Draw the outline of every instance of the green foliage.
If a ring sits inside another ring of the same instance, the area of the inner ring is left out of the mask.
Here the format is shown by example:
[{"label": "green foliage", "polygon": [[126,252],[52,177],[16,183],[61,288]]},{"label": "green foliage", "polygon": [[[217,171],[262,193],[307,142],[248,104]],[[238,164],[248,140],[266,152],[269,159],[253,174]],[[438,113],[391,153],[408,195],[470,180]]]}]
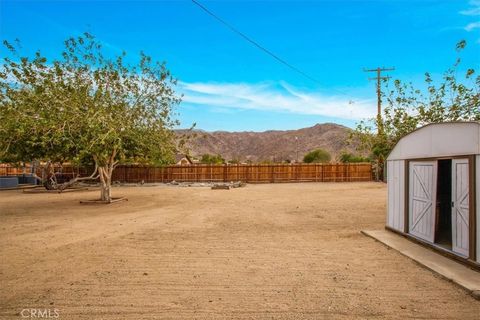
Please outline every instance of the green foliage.
[{"label": "green foliage", "polygon": [[225,163],[225,160],[218,154],[219,155],[203,154],[200,162],[202,163],[209,164],[221,164]]},{"label": "green foliage", "polygon": [[330,161],[331,159],[331,155],[326,151],[322,149],[316,149],[306,154],[303,159],[303,162],[308,163],[325,163]]},{"label": "green foliage", "polygon": [[[429,73],[425,73],[425,79],[426,91],[415,88],[412,83],[406,83],[399,80],[395,80],[392,87],[387,83],[387,93],[383,95],[386,105],[383,111],[383,117],[380,134],[375,133],[378,126],[376,118],[361,121],[352,135],[351,139],[361,152],[369,152],[374,160],[382,163],[396,144],[401,138],[419,127],[432,123],[455,121],[480,121],[480,76],[474,77],[476,71],[470,68],[465,71],[461,71],[460,66],[461,61],[459,57],[453,66],[444,73],[441,80],[437,85]],[[456,46],[457,52],[461,52],[466,46],[466,41],[462,40]],[[459,78],[460,73],[465,75]]]},{"label": "green foliage", "polygon": [[275,164],[275,162],[273,160],[269,159],[262,159],[257,162],[258,164],[269,165]]},{"label": "green foliage", "polygon": [[172,117],[172,108],[181,101],[176,95],[173,88],[176,83],[164,63],[152,62],[151,58],[142,53],[138,62],[134,66],[125,62],[126,53],[111,59],[103,56],[101,44],[91,35],[86,33],[81,36],[67,39],[60,59],[49,61],[38,51],[32,58],[20,56],[15,45],[4,42],[11,55],[4,58],[0,74],[0,159],[6,161],[31,161],[36,160],[62,162],[94,162],[104,174],[101,178],[109,179],[116,164],[120,162],[155,163],[168,163],[173,157],[175,149],[172,127],[178,123]]},{"label": "green foliage", "polygon": [[370,158],[361,156],[359,155],[355,155],[351,153],[349,153],[345,152],[341,154],[339,160],[343,163],[352,163],[369,162],[371,161]]}]

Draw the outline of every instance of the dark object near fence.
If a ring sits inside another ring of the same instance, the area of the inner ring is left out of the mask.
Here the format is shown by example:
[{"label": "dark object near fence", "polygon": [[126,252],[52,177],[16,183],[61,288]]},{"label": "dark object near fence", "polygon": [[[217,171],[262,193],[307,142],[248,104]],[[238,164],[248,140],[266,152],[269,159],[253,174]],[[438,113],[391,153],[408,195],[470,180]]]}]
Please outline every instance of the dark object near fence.
[{"label": "dark object near fence", "polygon": [[[56,184],[59,185],[69,181],[74,178],[74,173],[55,173]],[[57,190],[57,189],[54,185],[52,179],[48,179],[43,183],[44,187],[48,190]]]},{"label": "dark object near fence", "polygon": [[36,185],[37,183],[37,179],[31,175],[24,174],[19,176],[18,177],[18,183],[21,184],[27,184]]},{"label": "dark object near fence", "polygon": [[210,188],[213,190],[229,190],[230,188],[230,186],[225,184],[216,184]]},{"label": "dark object near fence", "polygon": [[0,176],[0,188],[14,188],[18,187],[19,181],[18,182],[18,177],[12,176]]}]

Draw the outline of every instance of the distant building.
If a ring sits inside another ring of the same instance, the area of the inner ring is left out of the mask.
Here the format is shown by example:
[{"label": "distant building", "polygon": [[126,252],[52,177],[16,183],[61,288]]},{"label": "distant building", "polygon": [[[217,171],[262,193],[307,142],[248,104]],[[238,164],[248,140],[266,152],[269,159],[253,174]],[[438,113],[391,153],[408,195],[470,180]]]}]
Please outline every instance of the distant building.
[{"label": "distant building", "polygon": [[177,165],[192,165],[193,163],[192,158],[191,160],[190,156],[183,154],[176,154],[175,159],[176,166]]}]

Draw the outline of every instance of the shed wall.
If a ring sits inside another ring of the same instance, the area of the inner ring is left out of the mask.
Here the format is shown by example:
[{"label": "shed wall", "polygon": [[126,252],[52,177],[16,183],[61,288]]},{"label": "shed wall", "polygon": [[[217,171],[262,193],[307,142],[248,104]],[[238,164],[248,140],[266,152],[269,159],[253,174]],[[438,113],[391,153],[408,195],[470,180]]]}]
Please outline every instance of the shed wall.
[{"label": "shed wall", "polygon": [[387,175],[388,197],[388,204],[387,225],[396,230],[403,232],[404,230],[404,206],[405,196],[404,192],[405,188],[404,182],[405,172],[405,161],[402,160],[387,161]]},{"label": "shed wall", "polygon": [[477,262],[479,262],[480,264],[480,155],[477,155],[476,158],[476,225],[476,242],[477,242],[476,246],[477,250],[476,255]]}]

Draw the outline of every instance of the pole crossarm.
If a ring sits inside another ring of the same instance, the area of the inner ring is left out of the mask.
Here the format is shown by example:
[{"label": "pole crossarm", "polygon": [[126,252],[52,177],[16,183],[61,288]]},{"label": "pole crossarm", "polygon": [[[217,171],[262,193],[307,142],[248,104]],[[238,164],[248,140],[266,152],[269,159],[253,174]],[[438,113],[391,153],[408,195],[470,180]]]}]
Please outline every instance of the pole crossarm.
[{"label": "pole crossarm", "polygon": [[391,78],[390,76],[382,76],[381,73],[387,71],[393,71],[396,69],[393,67],[388,68],[382,67],[378,67],[374,69],[365,69],[364,67],[364,72],[376,72],[376,77],[372,78],[368,78],[368,80],[376,80],[377,82],[377,133],[379,134],[383,132],[382,119],[381,112],[381,81],[383,80],[387,80]]}]

